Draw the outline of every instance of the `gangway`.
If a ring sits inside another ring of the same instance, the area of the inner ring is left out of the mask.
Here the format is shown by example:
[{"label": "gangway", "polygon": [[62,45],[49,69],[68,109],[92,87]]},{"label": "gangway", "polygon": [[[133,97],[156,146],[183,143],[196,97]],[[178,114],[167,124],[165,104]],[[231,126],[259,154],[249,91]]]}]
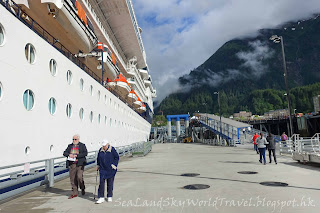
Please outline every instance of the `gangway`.
[{"label": "gangway", "polygon": [[211,114],[201,113],[199,115],[199,119],[200,123],[211,131],[213,131],[216,135],[220,136],[220,138],[229,144],[234,144],[239,143],[243,144],[246,140],[250,140],[251,138],[247,136],[248,132],[250,132],[252,128],[252,126],[245,123],[240,122],[227,118],[221,117],[221,123],[220,121],[220,117]]}]

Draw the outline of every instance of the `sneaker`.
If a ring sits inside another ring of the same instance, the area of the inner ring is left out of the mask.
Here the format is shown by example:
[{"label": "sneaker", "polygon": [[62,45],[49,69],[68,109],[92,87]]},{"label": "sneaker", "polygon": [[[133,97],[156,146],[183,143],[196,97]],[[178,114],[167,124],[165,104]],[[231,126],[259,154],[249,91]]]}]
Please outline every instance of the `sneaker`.
[{"label": "sneaker", "polygon": [[86,190],[82,189],[82,195],[85,195],[85,191]]},{"label": "sneaker", "polygon": [[261,162],[263,161],[259,160],[260,163],[263,163]]},{"label": "sneaker", "polygon": [[96,204],[100,204],[104,202],[105,201],[104,197],[100,198],[96,201]]},{"label": "sneaker", "polygon": [[112,197],[108,197],[107,200],[108,202],[112,202]]}]

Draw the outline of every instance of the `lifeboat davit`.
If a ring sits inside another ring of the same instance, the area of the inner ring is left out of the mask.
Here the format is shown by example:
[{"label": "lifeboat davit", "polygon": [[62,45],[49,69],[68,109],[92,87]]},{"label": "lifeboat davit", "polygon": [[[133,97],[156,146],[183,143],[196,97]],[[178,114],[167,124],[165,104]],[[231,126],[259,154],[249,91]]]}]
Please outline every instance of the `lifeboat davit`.
[{"label": "lifeboat davit", "polygon": [[[102,52],[104,65],[106,65],[108,69],[108,75],[109,73],[112,80],[116,78],[120,72],[118,66],[118,62],[116,61],[114,53],[112,53],[109,47],[105,44],[101,42],[98,42],[96,48],[95,46],[94,51],[101,52]],[[100,69],[102,69],[101,63],[97,68]],[[102,57],[99,57],[98,60],[101,61],[102,61]]]},{"label": "lifeboat davit", "polygon": [[94,47],[94,45],[97,41],[94,32],[93,26],[81,5],[78,1],[73,1],[67,2],[69,1],[49,0],[41,0],[41,3],[46,3],[48,6],[49,15],[50,13],[62,27],[68,32],[67,36],[73,41],[80,40],[83,47],[82,51],[86,52],[90,52]]}]

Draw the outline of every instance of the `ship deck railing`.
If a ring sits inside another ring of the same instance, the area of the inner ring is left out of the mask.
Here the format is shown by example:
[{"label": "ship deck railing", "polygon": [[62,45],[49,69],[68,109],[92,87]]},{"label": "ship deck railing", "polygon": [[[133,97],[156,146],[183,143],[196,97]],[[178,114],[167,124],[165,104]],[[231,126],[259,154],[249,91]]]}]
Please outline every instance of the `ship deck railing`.
[{"label": "ship deck railing", "polygon": [[[68,176],[68,168],[66,168],[66,157],[61,156],[56,158],[46,159],[24,163],[17,164],[0,167],[0,201],[40,186],[45,185],[48,187],[54,187],[54,182],[62,179]],[[124,146],[116,147],[115,148],[121,158],[136,153],[142,153],[143,156],[147,154],[151,151],[153,142],[149,141],[147,142],[139,142]],[[96,166],[97,161],[98,150],[89,152],[86,158],[87,162],[85,169],[88,169]]]},{"label": "ship deck railing", "polygon": [[1,4],[11,13],[23,23],[42,38],[56,49],[90,76],[94,79],[100,84],[123,102],[127,104],[130,108],[143,118],[146,119],[146,117],[141,114],[133,107],[133,103],[131,103],[126,99],[120,96],[116,89],[114,90],[107,85],[104,85],[102,78],[100,77],[83,63],[83,62],[64,46],[59,42],[59,40],[54,37],[42,27],[24,11],[22,10],[20,6],[16,4],[13,0],[0,0],[0,4]]}]

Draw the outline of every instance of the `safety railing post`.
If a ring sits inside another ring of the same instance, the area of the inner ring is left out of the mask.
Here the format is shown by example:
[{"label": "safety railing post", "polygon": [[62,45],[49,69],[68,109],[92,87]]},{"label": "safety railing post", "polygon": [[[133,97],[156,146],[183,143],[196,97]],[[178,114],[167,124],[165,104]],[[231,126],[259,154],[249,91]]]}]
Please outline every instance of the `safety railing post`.
[{"label": "safety railing post", "polygon": [[49,159],[45,161],[46,170],[48,173],[47,172],[46,177],[47,183],[46,184],[47,188],[55,186],[54,185],[54,159]]}]

